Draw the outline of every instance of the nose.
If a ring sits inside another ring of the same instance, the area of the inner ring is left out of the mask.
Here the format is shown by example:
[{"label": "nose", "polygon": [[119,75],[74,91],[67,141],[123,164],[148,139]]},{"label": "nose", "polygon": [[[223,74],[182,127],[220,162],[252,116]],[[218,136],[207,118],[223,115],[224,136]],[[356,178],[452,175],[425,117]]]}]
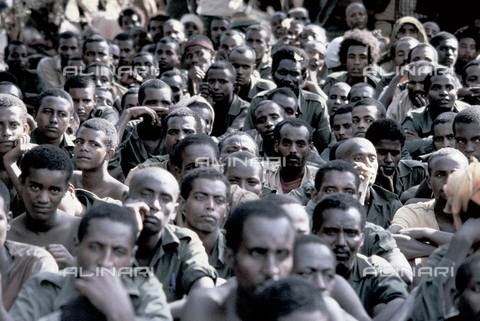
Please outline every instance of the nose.
[{"label": "nose", "polygon": [[319,273],[315,273],[314,278],[314,283],[317,288],[322,291],[325,291],[326,289],[326,284],[325,282],[322,274],[318,272]]},{"label": "nose", "polygon": [[8,137],[12,136],[13,133],[11,128],[8,126],[7,125],[4,129],[3,134],[3,136]]},{"label": "nose", "polygon": [[208,209],[213,210],[215,206],[214,205],[215,203],[213,197],[208,197],[205,204],[207,210]]},{"label": "nose", "polygon": [[149,203],[151,204],[148,204],[151,210],[154,210],[152,211],[157,212],[161,210],[161,204],[158,198],[156,197]]},{"label": "nose", "polygon": [[100,79],[96,79],[95,82],[96,87],[102,87],[102,84]]},{"label": "nose", "polygon": [[290,147],[290,151],[289,149],[290,154],[296,154],[297,152],[297,147],[295,143],[292,143]]},{"label": "nose", "polygon": [[337,240],[336,245],[339,247],[344,247],[348,244],[346,244],[346,239],[344,233],[338,233],[337,236]]},{"label": "nose", "polygon": [[43,192],[42,190],[38,196],[38,201],[41,203],[48,203],[49,201],[49,197],[48,192],[47,190],[43,190]]},{"label": "nose", "polygon": [[264,268],[264,272],[263,270],[264,275],[268,277],[268,279],[273,279],[275,280],[279,278],[279,270],[275,256],[272,252],[271,254],[268,254],[266,259],[265,260],[263,268]]},{"label": "nose", "polygon": [[387,153],[385,157],[385,162],[388,163],[392,163],[393,161],[391,153]]},{"label": "nose", "polygon": [[97,263],[98,267],[111,268],[113,267],[113,259],[112,250],[108,248],[106,249],[105,249],[99,257]]},{"label": "nose", "polygon": [[468,141],[466,145],[465,150],[466,153],[470,153],[474,152],[474,144],[472,142]]},{"label": "nose", "polygon": [[53,113],[50,119],[50,122],[53,123],[58,123],[58,115],[55,113]]},{"label": "nose", "polygon": [[423,86],[422,84],[418,83],[416,85],[415,83],[414,90],[417,91],[422,91],[424,87]]}]

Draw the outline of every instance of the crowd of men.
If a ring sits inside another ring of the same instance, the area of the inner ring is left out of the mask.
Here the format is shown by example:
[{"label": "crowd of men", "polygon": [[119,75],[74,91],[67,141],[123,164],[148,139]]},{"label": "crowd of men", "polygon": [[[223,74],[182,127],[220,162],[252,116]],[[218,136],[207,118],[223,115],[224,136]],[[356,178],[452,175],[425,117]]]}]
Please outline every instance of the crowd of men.
[{"label": "crowd of men", "polygon": [[[57,23],[55,35],[42,29],[34,14],[22,16],[27,29],[18,31],[10,22],[4,52],[5,70],[0,73],[0,321],[106,320],[111,321],[154,320],[295,320],[302,321],[319,320],[480,320],[480,193],[480,16],[469,15],[449,21],[445,9],[428,10],[418,1],[399,0],[370,2],[338,0],[258,2],[246,9],[244,1],[203,0],[197,3],[167,0],[147,5],[147,0],[115,11],[101,2],[95,10],[79,0],[80,23]],[[34,25],[39,30],[35,42],[27,36]]]}]

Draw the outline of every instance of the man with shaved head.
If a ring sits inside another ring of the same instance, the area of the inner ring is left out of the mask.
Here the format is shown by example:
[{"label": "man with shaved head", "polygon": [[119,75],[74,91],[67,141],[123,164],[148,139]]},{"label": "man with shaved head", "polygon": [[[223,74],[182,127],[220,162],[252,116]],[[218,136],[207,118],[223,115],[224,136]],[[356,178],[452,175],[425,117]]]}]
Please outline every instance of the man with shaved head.
[{"label": "man with shaved head", "polygon": [[209,265],[208,258],[202,243],[196,233],[188,229],[178,227],[170,223],[176,216],[178,207],[179,187],[177,181],[174,176],[164,169],[156,167],[149,167],[136,172],[130,182],[130,193],[125,197],[124,205],[135,204],[139,206],[143,222],[143,226],[137,242],[138,248],[136,259],[140,266],[148,266],[154,269],[155,274],[162,284],[173,315],[178,317],[183,301],[173,302],[180,300],[194,288],[205,287],[213,287],[216,276],[215,270]]},{"label": "man with shaved head", "polygon": [[362,195],[361,197],[367,216],[367,221],[374,223],[386,229],[389,225],[397,209],[402,206],[396,194],[390,192],[379,186],[373,184],[376,178],[378,167],[377,156],[375,147],[369,140],[362,138],[356,137],[347,140],[339,146],[335,153],[336,159],[341,159],[346,161],[354,166],[359,171],[362,182],[359,191]]}]

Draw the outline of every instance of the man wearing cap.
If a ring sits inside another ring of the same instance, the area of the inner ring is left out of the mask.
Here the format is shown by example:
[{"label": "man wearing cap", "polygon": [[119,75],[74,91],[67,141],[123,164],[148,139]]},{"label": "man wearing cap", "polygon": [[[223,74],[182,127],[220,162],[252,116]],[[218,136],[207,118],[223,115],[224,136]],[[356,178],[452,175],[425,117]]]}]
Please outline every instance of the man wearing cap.
[{"label": "man wearing cap", "polygon": [[191,96],[198,94],[200,90],[200,85],[202,84],[208,69],[213,62],[214,54],[214,49],[211,40],[205,36],[201,35],[197,35],[190,38],[184,45],[184,52],[185,62],[188,67],[188,91]]}]

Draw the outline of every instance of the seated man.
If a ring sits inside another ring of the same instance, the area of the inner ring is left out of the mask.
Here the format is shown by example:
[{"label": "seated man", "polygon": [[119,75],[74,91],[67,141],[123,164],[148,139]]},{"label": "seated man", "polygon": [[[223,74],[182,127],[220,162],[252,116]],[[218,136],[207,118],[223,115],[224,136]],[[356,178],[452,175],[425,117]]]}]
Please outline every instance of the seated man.
[{"label": "seated man", "polygon": [[229,155],[235,152],[242,151],[246,151],[258,156],[258,147],[254,140],[245,132],[238,131],[229,134],[219,141],[218,146],[220,153],[220,158],[223,159]]},{"label": "seated man", "polygon": [[192,37],[184,44],[183,49],[186,64],[188,68],[188,93],[192,96],[200,94],[200,86],[204,81],[207,71],[213,62],[214,55],[214,51],[212,43],[208,38],[202,35],[197,35]]},{"label": "seated man", "polygon": [[30,277],[39,272],[58,272],[58,267],[52,255],[42,248],[22,243],[6,240],[7,231],[10,229],[10,225],[12,214],[9,210],[10,198],[9,192],[5,185],[0,181],[0,220],[2,223],[0,225],[0,272],[3,278],[2,281],[3,305],[7,311],[12,307],[18,293],[23,285]]},{"label": "seated man", "polygon": [[362,82],[356,84],[352,86],[348,94],[347,98],[350,103],[354,103],[360,100],[360,99],[369,98],[376,99],[377,97],[374,87],[367,83]]},{"label": "seated man", "polygon": [[230,194],[230,185],[224,175],[217,170],[212,168],[202,168],[194,170],[185,176],[181,185],[180,194],[179,211],[185,216],[186,222],[186,227],[194,231],[198,236],[202,242],[209,259],[209,264],[216,269],[219,277],[226,279],[233,276],[233,272],[226,263],[225,256],[226,244],[225,231],[220,229],[225,219],[228,210]]},{"label": "seated man", "polygon": [[71,97],[68,93],[61,89],[54,88],[42,92],[37,99],[35,109],[37,128],[30,133],[31,143],[36,144],[48,144],[56,146],[60,148],[71,158],[73,158],[73,151],[74,145],[66,133],[74,112],[73,102]]},{"label": "seated man", "polygon": [[469,162],[474,162],[474,159],[480,160],[480,147],[478,143],[478,139],[480,136],[480,110],[476,105],[465,109],[458,113],[453,122],[453,132],[455,136],[455,148],[462,152],[469,160]]},{"label": "seated man", "polygon": [[402,151],[405,141],[405,136],[402,129],[398,123],[390,119],[381,119],[373,122],[367,130],[365,138],[372,142],[375,147],[377,153],[378,169],[375,183],[387,190],[394,193],[399,197],[404,192],[412,187],[420,184],[425,177],[425,170],[424,166],[421,162],[412,160],[401,160]]},{"label": "seated man", "polygon": [[224,168],[223,167],[224,174],[228,180],[232,185],[237,185],[243,189],[251,192],[257,195],[260,195],[264,184],[264,173],[261,161],[252,153],[244,151],[239,151],[229,155],[223,160]]},{"label": "seated man", "polygon": [[221,320],[254,320],[254,292],[270,279],[277,279],[285,277],[290,273],[293,264],[294,228],[288,215],[278,206],[262,200],[258,200],[239,205],[229,217],[226,224],[226,260],[229,267],[233,269],[236,279],[227,282],[225,286],[193,292],[188,299],[182,319],[186,321]]},{"label": "seated man", "polygon": [[335,136],[335,140],[338,142],[349,139],[354,137],[353,131],[353,127],[352,112],[353,109],[350,104],[341,107],[336,110],[334,114],[331,118],[331,125],[333,132]]},{"label": "seated man", "polygon": [[223,60],[229,61],[229,56],[232,49],[237,46],[245,45],[245,39],[244,34],[237,30],[231,29],[222,34],[220,38],[220,46],[217,52],[216,61]]},{"label": "seated man", "polygon": [[147,266],[154,269],[155,274],[162,284],[173,315],[177,317],[182,306],[181,302],[172,302],[180,300],[194,288],[213,287],[217,275],[214,268],[209,265],[208,258],[205,249],[196,233],[188,229],[175,226],[169,223],[177,216],[179,188],[175,178],[166,170],[155,167],[150,167],[138,171],[132,178],[130,184],[130,191],[126,197],[124,203],[126,205],[139,202],[144,202],[143,227],[137,242],[138,249],[135,256],[140,267]]},{"label": "seated man", "polygon": [[67,190],[73,169],[72,163],[68,156],[57,147],[50,145],[41,145],[32,149],[25,154],[21,164],[21,174],[19,178],[21,185],[21,196],[27,211],[12,221],[11,228],[7,236],[9,240],[27,243],[46,248],[55,258],[60,268],[72,266],[75,233],[80,219],[72,216],[58,209],[59,205]]},{"label": "seated man", "polygon": [[182,74],[179,70],[170,70],[162,73],[159,79],[163,81],[172,89],[173,97],[173,102],[176,106],[183,98],[186,93],[186,80]]},{"label": "seated man", "polygon": [[274,129],[276,125],[285,119],[285,110],[278,104],[270,100],[264,100],[258,104],[255,110],[254,123],[256,131],[261,136],[261,140],[256,140],[259,151],[259,156],[266,160],[266,159],[278,157],[277,153],[275,150]]},{"label": "seated man", "polygon": [[180,45],[174,40],[170,38],[162,38],[156,43],[155,54],[156,58],[157,58],[160,71],[160,74],[169,71],[176,69],[180,64],[181,56],[181,52]]},{"label": "seated man", "polygon": [[326,102],[328,113],[330,117],[334,115],[335,111],[342,106],[346,105],[349,101],[348,99],[348,95],[351,89],[351,88],[348,84],[341,82],[332,85],[328,94],[328,98]]},{"label": "seated man", "polygon": [[[76,240],[77,264],[63,273],[41,273],[34,276],[26,283],[8,314],[2,304],[0,308],[0,319],[7,321],[19,320],[34,321],[41,319],[54,320],[74,320],[81,316],[88,320],[128,320],[141,319],[171,321],[172,317],[168,308],[164,293],[158,289],[162,286],[158,280],[143,269],[133,269],[132,265],[137,247],[135,243],[138,231],[137,223],[129,211],[117,205],[109,204],[96,207],[90,211],[83,217],[79,226]],[[122,270],[132,274],[129,278]]]},{"label": "seated man", "polygon": [[80,171],[75,171],[72,176],[71,182],[75,188],[79,188],[84,189],[93,193],[100,198],[104,198],[109,197],[120,201],[128,191],[127,187],[112,177],[107,170],[110,158],[114,155],[117,141],[117,133],[114,126],[106,120],[97,118],[93,118],[88,120],[81,124],[77,132],[75,141],[74,156],[75,163]]},{"label": "seated man", "polygon": [[255,62],[256,66],[256,70],[262,79],[272,80],[273,73],[272,68],[273,63],[270,54],[271,45],[270,42],[270,33],[268,29],[264,26],[260,25],[253,25],[248,27],[245,34],[246,36],[246,45],[252,48],[255,52],[256,60]]},{"label": "seated man", "polygon": [[362,98],[353,104],[352,115],[352,128],[354,137],[364,137],[368,129],[373,122],[379,119],[384,119],[386,114],[385,108],[382,103],[372,98]]},{"label": "seated man", "polygon": [[[408,294],[405,284],[388,262],[377,256],[366,257],[358,253],[364,238],[365,218],[365,210],[358,200],[343,193],[337,193],[324,198],[319,202],[314,211],[312,231],[320,236],[331,248],[336,255],[337,262],[336,269],[337,274],[343,276],[354,289],[362,302],[365,309],[371,317],[390,316],[399,308]],[[365,273],[365,269],[377,269],[382,272]]]}]

